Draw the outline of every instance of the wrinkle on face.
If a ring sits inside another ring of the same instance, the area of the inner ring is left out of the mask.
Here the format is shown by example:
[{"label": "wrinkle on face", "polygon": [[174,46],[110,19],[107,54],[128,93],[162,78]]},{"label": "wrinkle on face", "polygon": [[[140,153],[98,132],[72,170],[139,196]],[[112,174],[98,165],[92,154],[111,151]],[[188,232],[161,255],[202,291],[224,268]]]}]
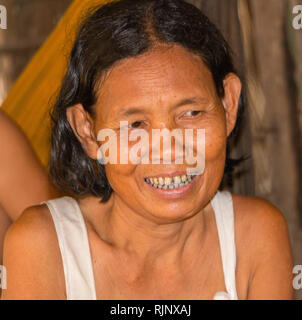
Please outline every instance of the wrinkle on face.
[{"label": "wrinkle on face", "polygon": [[[194,55],[182,47],[177,46],[170,49],[164,49],[164,51],[153,51],[138,57],[130,58],[123,60],[112,69],[100,89],[97,105],[106,105],[100,114],[102,123],[110,123],[115,120],[111,117],[120,110],[121,106],[143,107],[147,110],[153,110],[159,108],[168,108],[172,101],[176,101],[179,96],[185,96],[188,89],[188,95],[202,93],[203,98],[209,101],[214,101],[219,104],[220,102],[217,96],[211,73],[201,60],[199,56]],[[115,86],[118,91],[112,90]],[[114,84],[119,83],[118,87]],[[139,101],[136,100],[139,96]]]},{"label": "wrinkle on face", "polygon": [[[166,49],[158,48],[140,56],[125,59],[116,64],[107,75],[99,90],[98,100],[96,106],[96,116],[95,129],[112,128],[118,132],[120,121],[139,119],[145,121],[148,125],[147,130],[168,128],[169,130],[191,128],[196,129],[200,128],[206,130],[206,165],[203,182],[186,200],[166,201],[154,197],[146,191],[144,178],[173,167],[169,165],[138,164],[116,165],[109,164],[105,166],[106,172],[109,182],[116,194],[116,199],[123,198],[123,204],[145,216],[151,215],[155,217],[161,215],[165,212],[174,212],[176,217],[192,215],[207,203],[219,185],[224,169],[226,134],[226,121],[224,109],[221,101],[217,94],[216,89],[211,72],[203,62],[200,57],[180,46],[176,45]],[[195,96],[201,101],[197,104],[204,112],[200,120],[196,122],[179,120],[179,114],[194,107],[189,105],[175,108],[178,102]],[[141,113],[136,117],[122,117],[121,113],[133,108],[140,109]],[[179,171],[186,166],[182,165]]]}]

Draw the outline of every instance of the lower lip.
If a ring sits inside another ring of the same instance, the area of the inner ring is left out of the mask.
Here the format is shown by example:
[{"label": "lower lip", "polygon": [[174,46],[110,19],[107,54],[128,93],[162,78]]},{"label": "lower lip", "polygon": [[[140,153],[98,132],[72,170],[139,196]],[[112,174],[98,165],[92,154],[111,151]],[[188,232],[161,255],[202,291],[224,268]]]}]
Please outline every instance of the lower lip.
[{"label": "lower lip", "polygon": [[197,175],[190,183],[184,186],[173,189],[164,189],[156,188],[149,184],[145,181],[145,184],[155,193],[164,198],[173,199],[181,198],[190,192],[200,177],[200,175]]}]

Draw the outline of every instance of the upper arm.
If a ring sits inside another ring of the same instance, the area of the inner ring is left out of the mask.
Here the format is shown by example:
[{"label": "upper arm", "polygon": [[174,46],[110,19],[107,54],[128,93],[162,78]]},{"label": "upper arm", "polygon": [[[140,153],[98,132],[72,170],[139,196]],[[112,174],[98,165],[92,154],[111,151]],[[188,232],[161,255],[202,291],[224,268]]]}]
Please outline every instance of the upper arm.
[{"label": "upper arm", "polygon": [[281,212],[267,201],[261,200],[257,200],[256,204],[253,208],[253,212],[254,216],[250,232],[252,236],[251,241],[251,247],[253,266],[249,284],[248,295],[248,299],[263,299],[268,300],[289,299],[293,299],[293,288],[292,284],[293,278],[293,260],[289,235],[286,221]]},{"label": "upper arm", "polygon": [[1,150],[0,165],[0,202],[4,209],[9,215],[11,219],[15,220],[25,208],[49,199],[56,196],[55,191],[49,180],[47,172],[42,166],[31,147],[26,137],[17,125],[0,110],[0,146]]},{"label": "upper arm", "polygon": [[44,214],[47,209],[39,207],[28,208],[17,221],[12,224],[6,235],[4,247],[4,255],[3,264],[6,269],[6,289],[3,289],[1,299],[8,300],[19,300],[64,299],[65,297],[63,273],[63,269],[55,233],[54,227],[48,216]]}]

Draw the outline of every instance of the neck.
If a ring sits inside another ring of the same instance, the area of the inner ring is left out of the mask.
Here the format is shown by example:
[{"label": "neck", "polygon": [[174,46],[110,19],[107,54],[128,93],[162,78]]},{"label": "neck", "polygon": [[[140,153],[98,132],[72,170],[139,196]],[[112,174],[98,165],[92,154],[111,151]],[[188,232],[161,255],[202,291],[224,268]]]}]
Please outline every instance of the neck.
[{"label": "neck", "polygon": [[132,261],[136,261],[137,265],[143,266],[147,265],[160,268],[169,265],[180,265],[182,261],[188,261],[185,257],[194,257],[196,252],[200,250],[204,242],[207,229],[206,218],[206,214],[209,210],[210,204],[205,208],[190,218],[180,221],[172,223],[162,223],[152,221],[132,210],[120,199],[115,197],[109,213],[103,215],[101,233],[101,237],[112,246],[124,254],[131,257]]}]

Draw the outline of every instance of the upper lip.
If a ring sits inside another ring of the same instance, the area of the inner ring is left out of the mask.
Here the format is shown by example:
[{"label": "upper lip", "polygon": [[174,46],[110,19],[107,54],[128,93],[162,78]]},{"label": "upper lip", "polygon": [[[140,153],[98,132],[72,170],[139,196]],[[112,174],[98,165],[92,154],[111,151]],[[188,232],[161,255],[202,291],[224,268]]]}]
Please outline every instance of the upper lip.
[{"label": "upper lip", "polygon": [[167,177],[172,177],[185,175],[188,173],[185,170],[184,171],[180,171],[168,172],[158,174],[154,175],[155,174],[147,176],[144,178],[150,178]]}]

